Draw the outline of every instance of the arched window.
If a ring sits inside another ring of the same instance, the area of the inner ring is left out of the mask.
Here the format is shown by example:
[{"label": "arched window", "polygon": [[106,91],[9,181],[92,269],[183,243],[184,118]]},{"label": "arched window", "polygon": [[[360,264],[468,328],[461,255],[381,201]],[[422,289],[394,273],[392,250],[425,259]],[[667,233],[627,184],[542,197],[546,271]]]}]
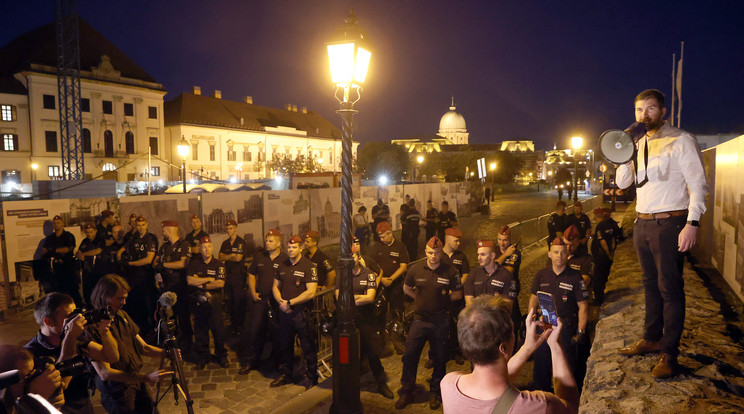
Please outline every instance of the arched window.
[{"label": "arched window", "polygon": [[113,171],[117,169],[113,163],[105,163],[102,167],[102,171],[106,172],[107,171]]},{"label": "arched window", "polygon": [[134,154],[135,152],[134,140],[134,136],[132,132],[128,130],[125,134],[125,144],[126,154]]},{"label": "arched window", "polygon": [[82,131],[82,140],[83,152],[86,153],[91,153],[92,151],[91,134],[89,129],[85,128]]},{"label": "arched window", "polygon": [[104,156],[107,157],[114,157],[114,151],[113,134],[110,130],[106,130],[104,133]]}]

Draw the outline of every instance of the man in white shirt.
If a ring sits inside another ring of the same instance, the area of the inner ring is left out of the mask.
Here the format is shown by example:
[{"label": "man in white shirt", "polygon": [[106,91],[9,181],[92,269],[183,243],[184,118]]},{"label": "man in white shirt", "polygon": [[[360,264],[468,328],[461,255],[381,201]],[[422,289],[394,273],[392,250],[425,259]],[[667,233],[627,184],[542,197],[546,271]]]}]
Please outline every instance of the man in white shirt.
[{"label": "man in white shirt", "polygon": [[696,138],[691,134],[668,124],[663,120],[666,112],[663,93],[653,89],[641,92],[635,99],[635,120],[645,124],[647,132],[637,143],[637,159],[617,167],[616,180],[619,187],[625,189],[635,182],[637,190],[637,218],[634,233],[634,244],[643,272],[646,311],[644,337],[630,346],[620,350],[621,354],[630,356],[661,351],[662,356],[651,372],[655,378],[668,378],[676,374],[680,340],[685,318],[685,297],[682,273],[684,258],[683,253],[689,250],[696,242],[700,216],[706,211],[705,200],[708,189],[699,147]]}]

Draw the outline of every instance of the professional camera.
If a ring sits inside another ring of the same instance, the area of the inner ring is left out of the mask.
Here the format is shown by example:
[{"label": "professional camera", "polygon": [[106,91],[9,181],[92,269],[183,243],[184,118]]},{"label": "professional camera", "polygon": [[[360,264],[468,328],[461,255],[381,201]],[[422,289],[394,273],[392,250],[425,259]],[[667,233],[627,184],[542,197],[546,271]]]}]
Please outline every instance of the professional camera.
[{"label": "professional camera", "polygon": [[68,315],[67,320],[71,320],[79,314],[82,314],[86,321],[86,326],[93,324],[96,324],[102,320],[109,320],[113,319],[114,315],[110,306],[106,306],[108,307],[98,309],[88,310],[84,308],[78,308]]},{"label": "professional camera", "polygon": [[57,362],[52,356],[45,356],[34,358],[34,369],[29,376],[27,381],[30,382],[44,372],[49,365],[54,365],[55,369],[60,372],[61,377],[68,377],[77,376],[89,372],[87,363],[85,359],[81,354],[74,357],[63,361]]}]

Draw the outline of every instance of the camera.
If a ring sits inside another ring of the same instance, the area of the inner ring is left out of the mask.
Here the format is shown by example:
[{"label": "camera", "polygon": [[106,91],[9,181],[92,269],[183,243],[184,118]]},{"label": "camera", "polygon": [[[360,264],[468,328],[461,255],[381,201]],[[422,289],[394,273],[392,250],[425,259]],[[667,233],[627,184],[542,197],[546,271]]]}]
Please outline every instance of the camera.
[{"label": "camera", "polygon": [[68,315],[67,320],[71,320],[79,314],[82,314],[86,321],[86,326],[93,324],[96,324],[102,320],[109,320],[113,319],[113,313],[109,305],[108,307],[104,308],[89,310],[84,309],[86,308],[78,308]]},{"label": "camera", "polygon": [[34,371],[29,376],[27,382],[31,381],[43,373],[46,369],[48,365],[54,365],[55,369],[60,372],[61,377],[77,376],[89,372],[85,358],[81,354],[74,357],[63,361],[56,362],[54,358],[50,356],[45,356],[34,358]]}]

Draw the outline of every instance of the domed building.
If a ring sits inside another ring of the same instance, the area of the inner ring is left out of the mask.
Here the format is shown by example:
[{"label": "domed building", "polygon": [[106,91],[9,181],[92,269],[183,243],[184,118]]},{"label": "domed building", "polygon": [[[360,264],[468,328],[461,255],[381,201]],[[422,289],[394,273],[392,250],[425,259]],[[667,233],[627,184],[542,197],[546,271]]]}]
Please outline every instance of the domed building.
[{"label": "domed building", "polygon": [[468,144],[469,133],[467,131],[465,119],[461,114],[456,111],[456,107],[454,101],[454,97],[452,97],[452,102],[448,112],[447,112],[442,116],[440,121],[438,135],[448,139],[453,144]]}]

